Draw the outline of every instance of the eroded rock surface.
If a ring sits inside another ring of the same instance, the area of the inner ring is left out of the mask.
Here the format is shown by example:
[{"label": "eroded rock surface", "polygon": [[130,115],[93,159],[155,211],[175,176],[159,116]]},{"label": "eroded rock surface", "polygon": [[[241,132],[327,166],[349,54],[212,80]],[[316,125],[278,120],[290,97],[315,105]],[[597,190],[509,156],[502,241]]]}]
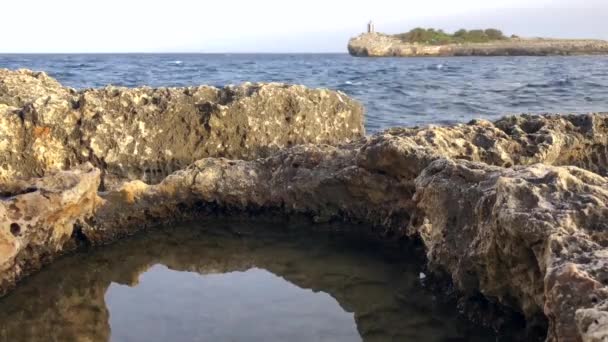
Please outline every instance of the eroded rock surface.
[{"label": "eroded rock surface", "polygon": [[[608,215],[608,114],[515,116],[492,122],[480,120],[450,127],[397,128],[369,137],[362,137],[360,107],[338,93],[277,85],[248,85],[224,88],[140,89],[108,88],[78,92],[62,87],[43,74],[20,71],[0,81],[0,153],[5,198],[0,202],[2,290],[8,287],[46,258],[70,248],[76,237],[98,245],[164,221],[217,211],[293,213],[309,215],[318,223],[338,219],[371,224],[386,236],[419,237],[426,249],[430,270],[450,275],[456,288],[465,296],[478,294],[524,313],[530,319],[538,315],[547,316],[549,341],[605,341],[608,337],[608,228],[605,223]],[[84,160],[94,162],[116,187],[95,195],[99,172],[87,165],[77,171],[60,173],[29,183],[12,180],[70,167]],[[19,208],[38,208],[14,229],[16,202]],[[53,191],[43,191],[45,182],[52,184]],[[241,159],[203,158],[210,155]],[[339,146],[323,145],[348,140]],[[118,185],[120,179],[132,180]],[[292,144],[297,146],[273,151]]]},{"label": "eroded rock surface", "polygon": [[74,234],[78,234],[79,223],[92,216],[98,202],[97,191],[100,179],[100,171],[90,165],[84,165],[69,171],[61,171],[43,178],[35,179],[26,182],[19,181],[3,184],[0,189],[0,295],[5,293],[19,279],[37,269],[57,255],[74,247]]},{"label": "eroded rock surface", "polygon": [[[408,155],[413,152],[406,149],[423,149],[426,154],[449,158],[481,162],[491,165],[506,167],[539,163],[554,165],[574,165],[605,176],[608,171],[608,113],[584,115],[531,115],[509,116],[494,122],[483,120],[474,120],[467,124],[426,128],[393,128],[374,136],[368,146],[377,152],[373,154],[387,160],[373,159],[366,164],[370,168],[374,168],[399,175],[408,169],[394,154]],[[414,175],[419,174],[420,169],[416,169]],[[385,159],[390,155],[393,159]]]},{"label": "eroded rock surface", "polygon": [[207,157],[223,157],[247,160],[267,156],[280,148],[305,143],[341,143],[364,135],[362,106],[342,93],[322,89],[316,90],[284,84],[246,84],[219,89],[207,86],[178,88],[126,88],[109,86],[101,89],[76,90],[64,87],[44,73],[25,70],[14,71],[0,69],[0,182],[15,177],[40,177],[50,171],[68,169],[84,162],[90,162],[102,170],[104,184],[111,187],[125,179],[156,183],[174,171],[184,168],[196,160]]},{"label": "eroded rock surface", "polygon": [[[602,176],[574,166],[551,166],[565,164],[572,159],[575,164],[605,171],[602,158],[587,158],[584,146],[602,147],[604,114],[579,117],[522,117],[506,118],[496,123],[476,122],[466,125],[421,129],[396,129],[343,146],[304,145],[285,150],[265,159],[246,161],[210,158],[201,160],[171,175],[158,185],[147,185],[141,182],[126,183],[120,190],[103,194],[105,202],[90,225],[82,231],[92,241],[98,243],[131,233],[149,223],[179,216],[186,212],[213,206],[248,211],[273,209],[290,214],[308,214],[318,221],[347,218],[352,221],[370,223],[384,230],[385,235],[419,236],[427,249],[430,269],[450,274],[458,289],[467,296],[479,293],[506,306],[518,309],[531,319],[539,314],[547,317],[550,325],[548,337],[552,340],[593,340],[593,336],[607,337],[604,301],[608,298],[606,255],[608,251],[608,230],[605,226],[608,180]],[[532,165],[507,167],[517,163]]]},{"label": "eroded rock surface", "polygon": [[[419,233],[426,247],[430,265],[436,265],[450,273],[458,288],[469,293],[480,290],[486,296],[497,298],[504,304],[521,308],[528,317],[542,312],[549,318],[549,338],[567,341],[576,340],[582,336],[589,340],[593,330],[598,330],[600,311],[587,311],[591,308],[599,309],[602,302],[608,300],[608,230],[605,223],[608,218],[608,179],[575,167],[555,167],[538,164],[523,168],[505,169],[465,161],[438,160],[429,166],[417,179],[416,201],[424,219],[412,228]],[[575,324],[575,317],[586,314],[599,317],[591,323],[587,317],[588,326]],[[608,327],[604,324],[604,337],[608,336]]]}]

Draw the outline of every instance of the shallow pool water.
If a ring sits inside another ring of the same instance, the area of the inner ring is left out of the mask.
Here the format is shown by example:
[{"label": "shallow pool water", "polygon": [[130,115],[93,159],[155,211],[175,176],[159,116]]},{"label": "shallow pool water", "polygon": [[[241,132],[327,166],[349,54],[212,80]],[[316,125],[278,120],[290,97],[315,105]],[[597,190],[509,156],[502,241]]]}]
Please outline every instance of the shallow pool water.
[{"label": "shallow pool water", "polygon": [[200,222],[154,230],[112,245],[67,256],[26,280],[12,293],[0,300],[0,341],[331,341],[484,341],[500,339],[509,340],[509,336],[498,336],[493,331],[471,324],[458,315],[454,307],[436,299],[425,287],[421,278],[420,260],[415,260],[405,248],[377,244],[341,233],[340,226],[319,231],[298,225],[270,223]]}]

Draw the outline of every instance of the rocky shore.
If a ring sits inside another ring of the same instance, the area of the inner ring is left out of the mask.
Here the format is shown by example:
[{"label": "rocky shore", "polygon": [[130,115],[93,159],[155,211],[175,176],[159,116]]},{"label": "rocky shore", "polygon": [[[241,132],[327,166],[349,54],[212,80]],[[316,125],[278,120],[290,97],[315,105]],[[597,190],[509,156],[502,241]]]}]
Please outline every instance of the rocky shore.
[{"label": "rocky shore", "polygon": [[362,136],[364,132],[362,106],[341,93],[322,89],[314,90],[299,86],[280,84],[246,84],[219,89],[207,86],[180,88],[140,88],[132,89],[109,86],[104,88],[79,91],[65,87],[45,74],[26,70],[14,71],[0,69],[0,165],[0,182],[10,178],[42,176],[50,171],[67,169],[88,161],[103,171],[103,186],[111,187],[117,182],[127,179],[157,183],[174,171],[184,168],[194,161],[206,157],[221,157],[241,159],[252,159],[267,156],[281,148],[303,143],[333,144]]},{"label": "rocky shore", "polygon": [[538,56],[561,55],[589,55],[608,54],[608,42],[600,40],[552,39],[532,38],[534,39],[514,38],[485,43],[471,43],[436,45],[432,45],[404,42],[396,37],[380,33],[366,33],[351,39],[348,44],[348,51],[352,56],[361,57],[399,57],[452,56]]},{"label": "rocky shore", "polygon": [[[479,120],[450,127],[394,128],[372,136],[363,136],[361,105],[336,92],[272,85],[260,85],[216,106],[232,108],[231,115],[213,115],[212,127],[225,127],[212,143],[233,139],[232,124],[222,124],[223,118],[255,116],[267,123],[257,130],[246,131],[259,148],[276,141],[276,148],[254,156],[250,149],[214,154],[205,149],[204,138],[190,158],[165,170],[166,177],[149,178],[147,172],[128,172],[162,159],[156,145],[148,145],[151,153],[136,153],[149,135],[139,132],[126,150],[118,147],[126,137],[118,134],[139,129],[138,116],[155,102],[123,102],[120,96],[96,96],[113,90],[68,91],[78,104],[56,106],[65,101],[63,88],[43,73],[1,71],[0,86],[0,145],[3,177],[0,187],[0,292],[5,293],[22,278],[57,256],[82,244],[103,244],[166,221],[218,211],[309,215],[315,222],[346,221],[368,224],[385,237],[416,238],[425,246],[429,271],[449,275],[462,297],[481,295],[491,301],[520,312],[530,319],[542,315],[549,322],[548,341],[606,341],[608,332],[608,177],[608,114],[526,116],[512,116],[493,122]],[[87,153],[97,157],[79,159],[83,152],[70,146],[98,146],[83,136],[88,93],[96,99],[95,123],[112,122],[102,131],[97,124],[95,132],[114,132],[107,148]],[[184,91],[166,89],[173,101],[142,132],[164,130],[163,124],[191,109],[168,111],[171,106],[206,107],[184,95]],[[294,102],[310,104],[305,115],[294,115],[286,124],[284,116]],[[61,118],[40,137],[40,118]],[[195,138],[206,120],[183,126]],[[180,145],[169,137],[159,136],[158,144],[166,138],[173,154],[180,153]],[[137,94],[161,90],[146,89],[121,89],[121,93]],[[124,158],[107,160],[114,151],[122,151]],[[297,89],[296,95],[285,101],[286,89]],[[274,140],[270,132],[284,133],[285,140]],[[98,187],[111,174],[111,187]],[[230,107],[235,98],[254,105],[240,104]],[[339,125],[325,125],[325,117]],[[115,122],[129,122],[114,130]],[[117,113],[113,106],[130,109]],[[295,132],[306,132],[297,140]],[[275,91],[260,92],[268,86]]]}]

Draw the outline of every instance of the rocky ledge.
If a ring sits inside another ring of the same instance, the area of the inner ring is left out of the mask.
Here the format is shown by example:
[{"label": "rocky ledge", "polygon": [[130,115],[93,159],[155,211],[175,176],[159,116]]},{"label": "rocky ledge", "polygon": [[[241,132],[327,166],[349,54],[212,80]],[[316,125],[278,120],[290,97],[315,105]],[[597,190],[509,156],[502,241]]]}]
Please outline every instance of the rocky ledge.
[{"label": "rocky ledge", "polygon": [[303,143],[337,143],[360,137],[364,134],[363,106],[341,93],[327,90],[280,84],[248,84],[218,88],[206,86],[179,88],[137,88],[109,87],[78,91],[63,86],[44,73],[26,70],[14,71],[0,69],[0,183],[15,177],[27,178],[44,176],[50,171],[69,169],[84,162],[89,162],[103,171],[102,186],[110,188],[124,179],[158,182],[174,171],[184,168],[196,160],[207,157],[220,157],[250,159],[267,156],[281,148]]},{"label": "rocky ledge", "polygon": [[532,39],[518,38],[511,38],[494,42],[484,43],[472,43],[437,45],[410,43],[405,42],[394,36],[378,33],[366,33],[351,39],[348,44],[348,50],[351,55],[359,57],[411,57],[434,56],[537,56],[560,55],[585,55],[608,54],[608,42],[600,40],[548,39],[536,38]]},{"label": "rocky ledge", "polygon": [[387,238],[419,238],[426,250],[429,272],[450,277],[454,286],[464,298],[482,295],[490,301],[520,312],[531,321],[543,316],[548,322],[547,339],[553,341],[606,341],[608,337],[608,225],[608,114],[513,116],[494,122],[479,120],[451,127],[399,128],[333,145],[305,144],[281,149],[263,158],[244,160],[220,158],[203,158],[151,185],[141,180],[125,181],[109,191],[97,192],[97,184],[106,170],[84,165],[71,171],[48,171],[46,176],[25,181],[6,181],[0,191],[4,197],[0,202],[0,292],[6,292],[21,278],[58,255],[82,243],[103,244],[163,222],[219,212],[261,213],[309,215],[316,222],[343,220],[370,225]]}]

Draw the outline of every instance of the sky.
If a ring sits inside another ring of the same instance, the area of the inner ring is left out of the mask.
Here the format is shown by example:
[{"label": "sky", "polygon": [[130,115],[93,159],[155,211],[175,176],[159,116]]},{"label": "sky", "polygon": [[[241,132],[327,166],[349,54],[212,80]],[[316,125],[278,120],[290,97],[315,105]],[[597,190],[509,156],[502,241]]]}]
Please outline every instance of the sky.
[{"label": "sky", "polygon": [[345,0],[82,0],[0,0],[2,42],[0,44],[0,53],[23,53],[46,52],[52,53],[137,52],[345,52],[348,39],[362,32],[370,19],[374,21],[378,31],[389,33],[403,32],[417,26],[441,28],[450,31],[462,28],[477,28],[496,27],[511,35],[552,37],[608,39],[608,0]]}]

